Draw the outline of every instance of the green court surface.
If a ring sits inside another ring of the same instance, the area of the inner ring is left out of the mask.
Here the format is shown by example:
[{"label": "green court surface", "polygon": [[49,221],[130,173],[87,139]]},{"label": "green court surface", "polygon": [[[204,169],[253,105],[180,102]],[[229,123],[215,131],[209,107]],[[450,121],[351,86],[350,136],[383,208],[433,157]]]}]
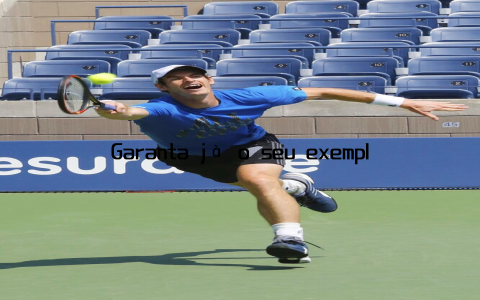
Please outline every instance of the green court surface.
[{"label": "green court surface", "polygon": [[382,300],[411,299],[480,300],[480,191],[420,191],[358,192],[331,192],[339,204],[339,210],[328,215],[302,209],[302,221],[306,240],[322,246],[325,250],[310,247],[312,263],[301,265],[282,265],[263,251],[273,238],[271,229],[256,211],[254,199],[245,192],[188,193],[80,193],[34,194],[0,194],[0,300],[25,299],[93,299],[241,300],[271,299]]}]

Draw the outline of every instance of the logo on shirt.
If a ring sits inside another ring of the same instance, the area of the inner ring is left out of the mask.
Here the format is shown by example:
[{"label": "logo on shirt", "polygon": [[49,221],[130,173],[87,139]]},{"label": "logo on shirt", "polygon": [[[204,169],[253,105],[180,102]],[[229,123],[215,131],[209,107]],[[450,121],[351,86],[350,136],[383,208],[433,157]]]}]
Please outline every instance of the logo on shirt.
[{"label": "logo on shirt", "polygon": [[252,122],[252,119],[248,118],[243,120],[238,117],[236,113],[228,113],[229,120],[222,123],[220,121],[220,117],[216,116],[201,117],[196,119],[193,125],[188,129],[182,129],[177,133],[177,137],[184,138],[190,137],[201,138],[205,138],[215,136],[225,135],[228,133],[236,131],[240,128],[246,126]]},{"label": "logo on shirt", "polygon": [[292,87],[293,90],[297,91],[302,90],[301,88],[297,87]]}]

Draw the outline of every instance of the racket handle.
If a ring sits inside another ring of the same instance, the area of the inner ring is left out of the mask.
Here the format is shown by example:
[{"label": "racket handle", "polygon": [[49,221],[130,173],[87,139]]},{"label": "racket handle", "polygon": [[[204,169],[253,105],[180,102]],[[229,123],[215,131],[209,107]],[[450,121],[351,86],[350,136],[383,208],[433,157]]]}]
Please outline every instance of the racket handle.
[{"label": "racket handle", "polygon": [[99,107],[100,109],[105,110],[116,110],[116,106],[110,105],[102,102]]}]

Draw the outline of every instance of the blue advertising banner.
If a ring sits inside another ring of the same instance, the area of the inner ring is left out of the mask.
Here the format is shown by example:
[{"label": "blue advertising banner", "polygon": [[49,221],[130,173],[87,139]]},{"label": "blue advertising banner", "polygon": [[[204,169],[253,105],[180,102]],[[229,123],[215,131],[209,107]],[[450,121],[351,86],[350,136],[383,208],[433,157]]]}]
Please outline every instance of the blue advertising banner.
[{"label": "blue advertising banner", "polygon": [[[387,188],[480,188],[480,138],[382,138],[380,139],[283,139],[287,158],[286,172],[299,172],[306,173],[314,179],[316,187],[326,189]],[[156,145],[152,141],[144,140],[135,141],[43,141],[21,142],[0,142],[0,192],[63,191],[155,191],[186,190],[231,190],[237,187],[215,182],[193,174],[186,173],[153,159],[144,158],[148,150],[142,150],[138,159],[129,159],[133,149],[154,149]],[[127,159],[114,159],[112,155],[117,156],[126,155]],[[266,151],[267,156],[276,154]]]}]

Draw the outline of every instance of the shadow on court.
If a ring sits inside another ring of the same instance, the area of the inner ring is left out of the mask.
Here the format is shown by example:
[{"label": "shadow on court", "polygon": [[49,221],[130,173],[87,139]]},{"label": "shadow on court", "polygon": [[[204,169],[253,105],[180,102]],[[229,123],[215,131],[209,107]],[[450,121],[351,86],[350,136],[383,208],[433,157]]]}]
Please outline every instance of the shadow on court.
[{"label": "shadow on court", "polygon": [[263,249],[217,249],[209,251],[174,253],[161,255],[149,256],[133,256],[111,257],[72,258],[40,260],[36,260],[13,263],[0,263],[0,270],[7,269],[30,267],[61,266],[86,265],[111,264],[130,263],[145,263],[161,265],[196,266],[208,266],[231,267],[243,267],[253,271],[286,270],[300,268],[295,266],[267,266],[237,263],[226,264],[209,262],[205,263],[199,263],[192,260],[199,260],[208,261],[220,259],[221,260],[242,260],[263,259],[266,257],[234,257],[202,258],[197,256],[219,253],[242,252],[263,251]]}]

